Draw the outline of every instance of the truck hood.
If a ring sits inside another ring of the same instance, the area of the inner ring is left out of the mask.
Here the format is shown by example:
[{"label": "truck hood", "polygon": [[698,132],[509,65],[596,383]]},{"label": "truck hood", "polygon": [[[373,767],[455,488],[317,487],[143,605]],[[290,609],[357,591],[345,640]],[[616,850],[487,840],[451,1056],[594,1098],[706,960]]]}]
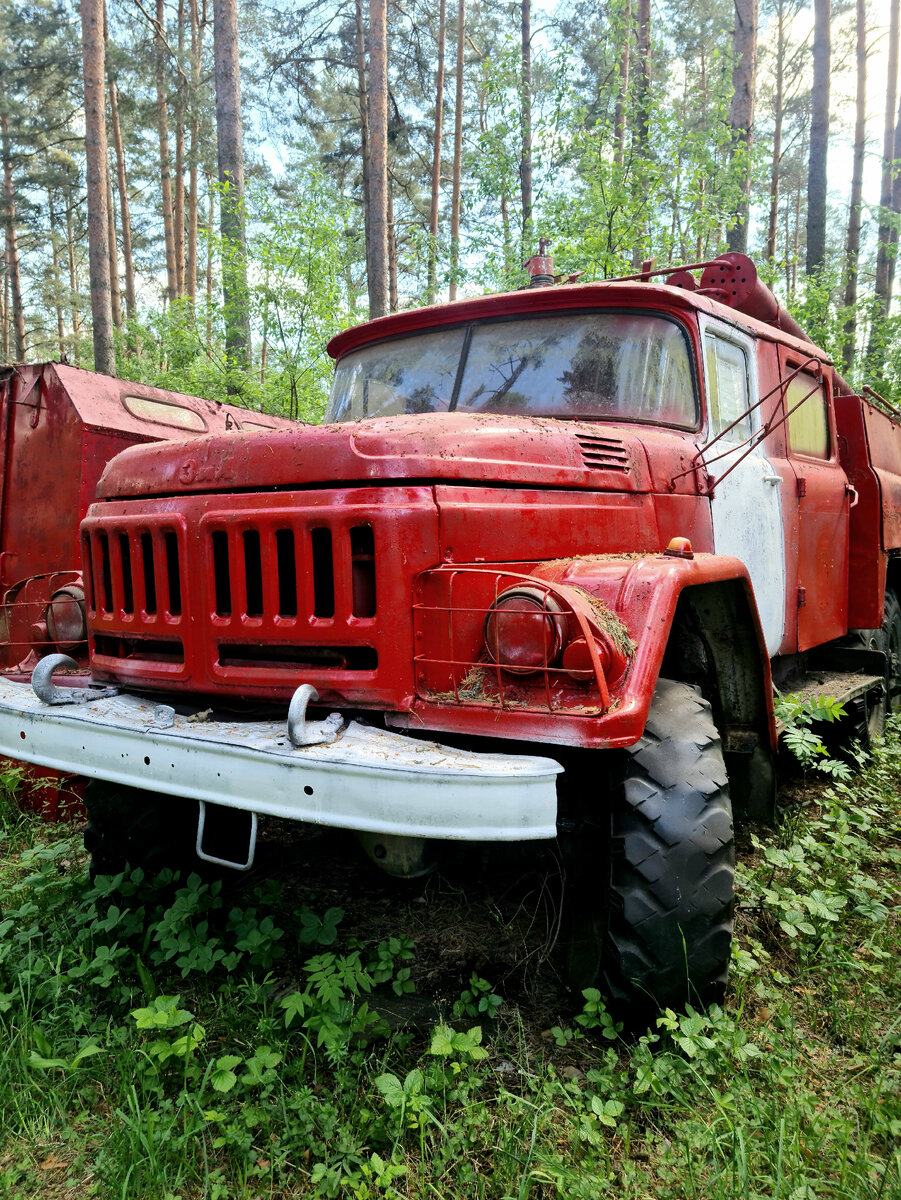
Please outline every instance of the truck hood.
[{"label": "truck hood", "polygon": [[[666,481],[689,460],[696,449],[690,433],[629,426],[550,419],[448,413],[375,418],[358,422],[283,430],[264,435],[233,433],[194,439],[190,444],[160,443],[129,448],[109,463],[98,485],[98,498],[105,499],[240,490],[281,490],[313,485],[399,481],[455,481],[504,483],[508,485],[636,492],[658,491],[664,481],[652,478],[649,462],[665,469]],[[678,480],[677,491],[695,490],[690,476]]]}]

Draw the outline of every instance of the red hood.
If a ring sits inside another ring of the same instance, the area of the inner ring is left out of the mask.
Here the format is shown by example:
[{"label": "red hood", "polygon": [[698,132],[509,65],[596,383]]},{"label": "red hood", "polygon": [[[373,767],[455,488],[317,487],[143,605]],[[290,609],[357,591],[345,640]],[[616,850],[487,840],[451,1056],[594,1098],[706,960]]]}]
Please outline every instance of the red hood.
[{"label": "red hood", "polygon": [[[111,461],[100,480],[97,495],[102,499],[259,489],[287,489],[311,485],[400,480],[492,482],[514,485],[639,492],[658,490],[661,482],[651,477],[646,446],[655,442],[654,457],[665,440],[669,455],[692,455],[695,449],[691,434],[593,422],[453,413],[376,418],[351,423],[290,429],[264,436],[232,434],[195,439],[189,444],[161,443],[130,448]],[[680,482],[679,491],[694,489],[687,479]]]}]

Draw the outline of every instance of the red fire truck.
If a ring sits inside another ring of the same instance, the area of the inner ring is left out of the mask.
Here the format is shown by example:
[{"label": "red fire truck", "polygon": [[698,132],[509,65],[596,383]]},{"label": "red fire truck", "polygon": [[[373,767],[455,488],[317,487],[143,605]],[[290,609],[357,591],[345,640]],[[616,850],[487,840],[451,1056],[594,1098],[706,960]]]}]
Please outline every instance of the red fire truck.
[{"label": "red fire truck", "polygon": [[733,817],[765,819],[774,808],[774,689],[815,688],[849,700],[864,731],[878,729],[901,688],[901,424],[876,394],[856,395],[773,298],[746,257],[730,253],[706,264],[610,282],[555,284],[542,256],[533,288],[391,315],[339,334],[329,346],[338,364],[324,425],[250,437],[236,431],[130,448],[108,463],[80,531],[92,684],[75,691],[52,681],[61,658],[39,662],[32,686],[5,682],[0,690],[0,753],[93,777],[86,838],[98,872],[205,860],[245,869],[252,863],[259,814],[354,829],[372,860],[398,873],[419,873],[442,841],[559,842],[565,869],[564,911],[570,979],[630,1005],[704,1003],[722,996],[730,958],[734,873]]}]

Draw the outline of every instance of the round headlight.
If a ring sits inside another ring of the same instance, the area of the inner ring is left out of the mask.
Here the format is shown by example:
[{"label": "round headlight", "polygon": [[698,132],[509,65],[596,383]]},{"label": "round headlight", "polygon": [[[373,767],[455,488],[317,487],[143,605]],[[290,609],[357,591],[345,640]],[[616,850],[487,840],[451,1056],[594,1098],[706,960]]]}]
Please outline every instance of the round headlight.
[{"label": "round headlight", "polygon": [[530,674],[550,666],[557,660],[566,640],[567,624],[560,605],[549,593],[537,588],[521,587],[506,591],[495,601],[486,617],[484,632],[485,645],[492,659],[506,671],[517,674]]},{"label": "round headlight", "polygon": [[57,645],[60,650],[71,649],[85,640],[87,633],[84,594],[82,588],[72,585],[59,590],[52,595],[46,611],[46,621],[49,637]]}]

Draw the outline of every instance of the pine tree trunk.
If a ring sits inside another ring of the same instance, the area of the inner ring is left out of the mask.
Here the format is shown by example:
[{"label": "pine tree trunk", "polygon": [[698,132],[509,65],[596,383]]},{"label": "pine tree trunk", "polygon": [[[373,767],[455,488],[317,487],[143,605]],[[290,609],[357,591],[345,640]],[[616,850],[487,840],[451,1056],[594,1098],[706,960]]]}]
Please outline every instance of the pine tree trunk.
[{"label": "pine tree trunk", "polygon": [[889,282],[888,253],[890,234],[890,224],[887,219],[892,199],[892,182],[894,147],[894,127],[899,61],[899,0],[891,0],[888,69],[886,89],[881,189],[880,194],[881,217],[879,222],[875,287],[875,293],[882,313],[887,312],[889,300]]},{"label": "pine tree trunk", "polygon": [[116,157],[117,181],[119,197],[122,246],[125,274],[125,290],[126,312],[129,319],[134,319],[136,315],[136,296],[131,231],[131,224],[123,143],[118,112],[118,98],[115,80],[109,79],[110,120]]},{"label": "pine tree trunk", "polygon": [[633,138],[636,152],[641,159],[647,158],[649,146],[649,113],[651,68],[651,7],[650,0],[637,0],[637,26],[636,30],[637,74],[635,82],[635,100]]},{"label": "pine tree trunk", "polygon": [[881,210],[878,232],[876,268],[874,286],[874,309],[867,352],[868,374],[880,375],[883,356],[882,343],[884,335],[882,319],[888,313],[890,298],[889,254],[891,238],[891,227],[888,219],[892,201],[895,108],[897,95],[899,56],[899,0],[891,0],[885,108],[880,206]]},{"label": "pine tree trunk", "polygon": [[192,302],[196,299],[197,279],[198,197],[199,175],[198,159],[200,154],[199,135],[200,125],[198,108],[202,65],[202,29],[196,0],[190,0],[192,84],[191,91],[191,115],[189,153],[189,191],[185,280],[185,293]]},{"label": "pine tree trunk", "polygon": [[70,297],[73,343],[73,362],[78,367],[80,360],[79,345],[81,336],[79,311],[78,306],[78,282],[74,249],[75,244],[72,215],[73,206],[76,202],[70,193],[67,197],[66,214],[68,261],[70,288]]},{"label": "pine tree trunk", "polygon": [[532,112],[531,53],[531,0],[521,0],[521,130],[522,142],[520,169],[522,208],[522,254],[524,259],[531,252],[533,199],[532,166]]},{"label": "pine tree trunk", "polygon": [[888,311],[891,307],[893,284],[897,262],[897,251],[899,236],[898,223],[897,219],[901,209],[901,99],[899,99],[898,113],[895,127],[893,147],[894,166],[893,173],[891,209],[892,217],[889,239],[888,270]]},{"label": "pine tree trunk", "polygon": [[9,276],[6,266],[5,253],[2,264],[3,282],[3,292],[0,301],[0,352],[2,352],[2,362],[7,364],[10,360],[10,313]]},{"label": "pine tree trunk", "polygon": [[[639,196],[643,200],[643,181],[645,177],[645,164],[649,155],[649,141],[651,62],[651,0],[637,0],[636,52],[637,56],[637,67],[634,92],[632,143],[635,161],[634,175]],[[632,257],[632,268],[638,271],[647,251],[644,244],[646,233],[646,222],[642,219]]]},{"label": "pine tree trunk", "polygon": [[387,57],[386,0],[370,0],[369,94],[370,174],[369,186],[371,243],[371,270],[369,280],[370,318],[386,315],[388,309],[388,185],[387,162],[387,102],[388,98]]},{"label": "pine tree trunk", "polygon": [[157,121],[160,152],[160,185],[165,247],[167,282],[167,298],[171,302],[177,295],[170,161],[168,125],[168,103],[165,68],[166,52],[163,37],[165,15],[164,0],[157,0],[156,7],[155,43],[154,49],[157,108]]},{"label": "pine tree trunk", "polygon": [[389,312],[396,312],[398,308],[398,276],[397,251],[394,210],[393,190],[391,186],[391,174],[389,171],[388,204],[387,218],[388,222],[388,268],[389,290]]},{"label": "pine tree trunk", "polygon": [[363,10],[363,0],[355,0],[355,45],[357,76],[357,87],[360,127],[361,187],[367,287],[372,274],[371,251],[370,174],[370,144],[368,91],[366,57],[366,46]]},{"label": "pine tree trunk", "polygon": [[826,240],[827,158],[828,149],[831,54],[831,0],[814,0],[813,78],[808,177],[807,239],[806,244],[806,272],[809,277],[820,272],[825,264]]},{"label": "pine tree trunk", "polygon": [[769,190],[769,211],[766,250],[766,257],[771,264],[775,262],[778,221],[778,214],[782,144],[784,94],[785,52],[785,19],[784,0],[779,0],[777,15],[777,39],[775,65],[774,129]]},{"label": "pine tree trunk", "polygon": [[0,138],[2,149],[4,180],[4,216],[6,251],[6,263],[10,297],[7,312],[11,311],[10,323],[13,331],[14,360],[20,362],[24,361],[27,351],[24,309],[23,305],[16,219],[15,192],[13,179],[10,143],[7,118],[4,113],[0,118]]},{"label": "pine tree trunk", "polygon": [[[217,136],[219,179],[222,190],[220,200],[220,227],[223,243],[222,277],[226,335],[226,355],[228,366],[249,371],[251,355],[244,212],[243,208],[244,186],[243,147],[237,13],[237,0],[214,0],[214,50]],[[237,393],[236,384],[228,383],[231,394]]]},{"label": "pine tree trunk", "polygon": [[428,258],[426,303],[433,303],[437,293],[437,252],[440,194],[442,147],[446,31],[446,0],[440,0],[437,49],[436,93],[433,133],[433,145],[429,231],[430,236]]},{"label": "pine tree trunk", "polygon": [[90,280],[93,329],[94,369],[102,374],[115,375],[115,357],[110,285],[109,224],[110,220],[107,208],[109,181],[108,155],[105,114],[105,87],[104,0],[80,0],[85,104],[84,108]]},{"label": "pine tree trunk", "polygon": [[111,172],[107,164],[106,178],[108,221],[108,246],[110,281],[111,312],[114,326],[117,331],[121,332],[123,327],[118,268],[118,251],[117,236]]},{"label": "pine tree trunk", "polygon": [[[184,79],[179,73],[176,89],[174,109],[175,123],[175,173],[173,195],[173,226],[177,295],[182,298],[185,293],[185,211],[184,207],[185,187],[185,107],[186,101]],[[177,14],[177,53],[179,68],[184,63],[185,9],[184,0],[179,0]]]},{"label": "pine tree trunk", "polygon": [[452,175],[451,232],[449,300],[455,300],[457,293],[457,278],[459,263],[459,240],[461,208],[462,146],[464,65],[464,57],[466,22],[465,0],[458,0],[457,29],[457,53],[455,69],[455,110],[454,149]]},{"label": "pine tree trunk", "polygon": [[855,355],[857,322],[856,313],[858,273],[862,216],[862,189],[866,142],[866,77],[867,59],[866,36],[866,0],[856,0],[856,63],[857,69],[856,114],[851,192],[845,256],[845,281],[844,304],[848,312],[844,327],[845,339],[842,355],[845,372],[851,372]]},{"label": "pine tree trunk", "polygon": [[614,159],[617,166],[622,170],[625,160],[626,114],[629,91],[629,80],[632,31],[632,7],[631,0],[626,0],[620,15],[623,27],[617,31],[622,40],[618,65],[618,81],[614,112]]},{"label": "pine tree trunk", "polygon": [[505,288],[509,288],[512,284],[515,269],[514,262],[508,199],[506,192],[501,192],[500,202],[503,238]]},{"label": "pine tree trunk", "polygon": [[206,306],[205,339],[207,356],[212,358],[212,293],[213,271],[213,251],[212,238],[214,223],[215,192],[212,183],[211,175],[207,175],[207,190],[209,202],[208,209],[207,238],[206,236],[207,250],[205,280]]},{"label": "pine tree trunk", "polygon": [[57,320],[57,334],[60,360],[65,359],[66,355],[64,318],[61,300],[62,294],[62,287],[58,243],[58,226],[52,191],[48,186],[47,194],[50,235],[54,304]]},{"label": "pine tree trunk", "polygon": [[733,166],[736,159],[740,160],[740,199],[736,212],[736,222],[729,231],[727,239],[729,251],[747,253],[747,231],[751,177],[751,150],[753,139],[757,50],[758,0],[735,0],[734,6],[732,96],[729,119],[731,132]]}]

